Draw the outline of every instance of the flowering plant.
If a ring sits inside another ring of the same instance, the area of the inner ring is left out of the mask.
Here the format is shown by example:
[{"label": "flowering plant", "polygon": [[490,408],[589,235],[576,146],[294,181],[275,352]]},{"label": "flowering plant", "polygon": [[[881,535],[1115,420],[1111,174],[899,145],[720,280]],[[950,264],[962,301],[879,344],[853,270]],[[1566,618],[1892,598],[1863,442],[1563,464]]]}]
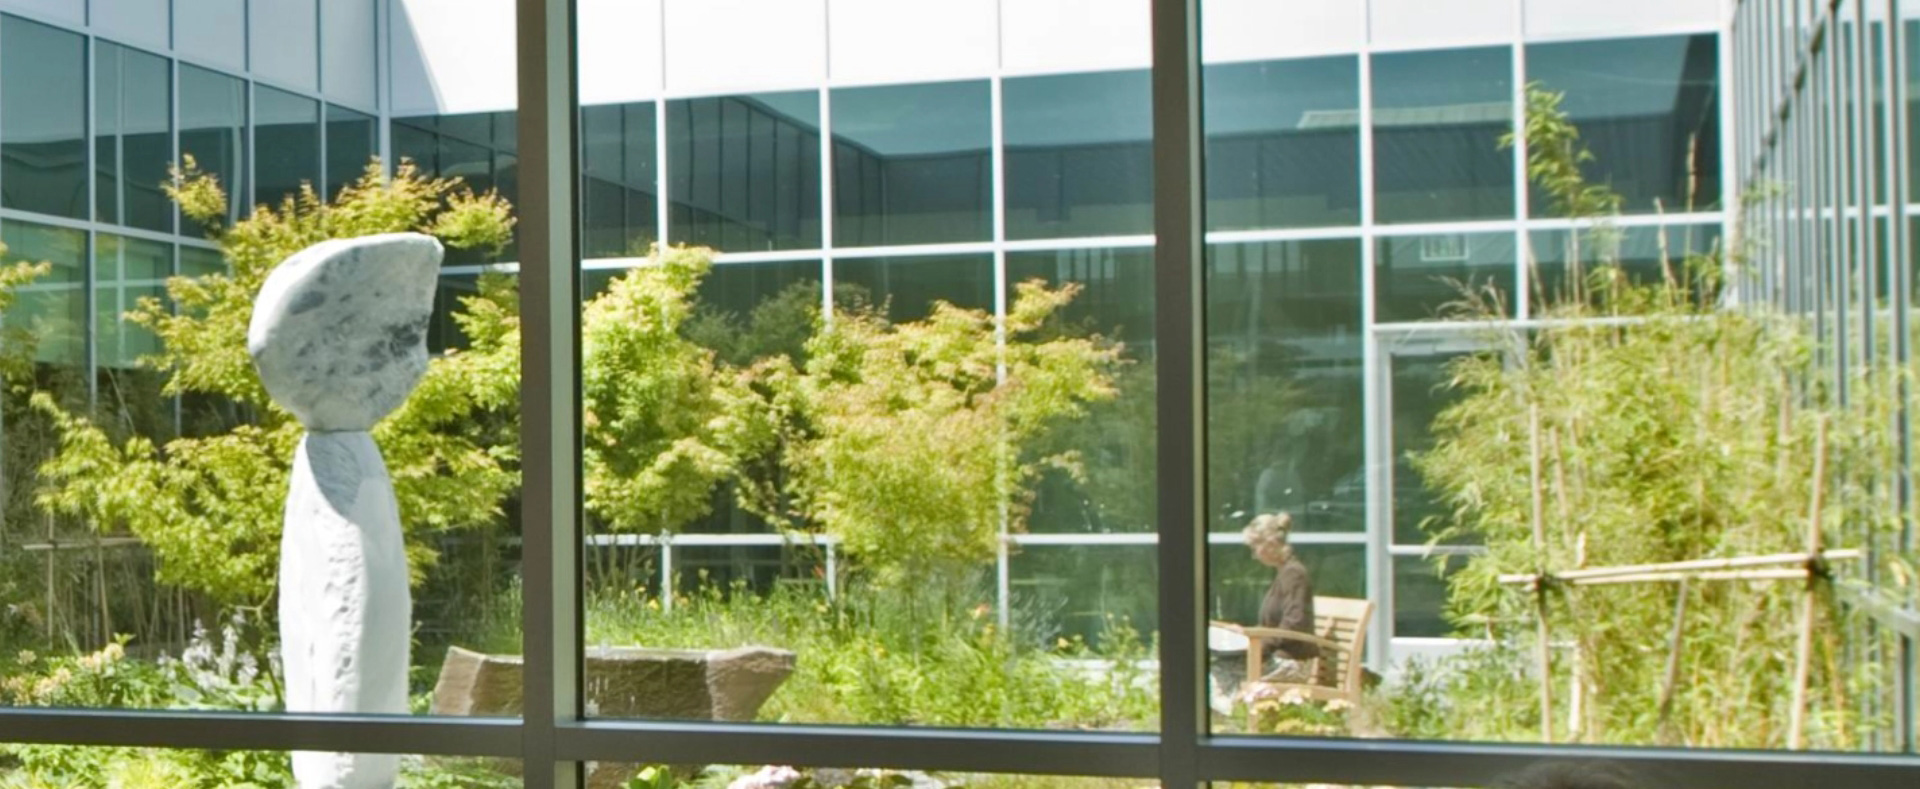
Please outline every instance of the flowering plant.
[{"label": "flowering plant", "polygon": [[1344,699],[1316,700],[1299,688],[1286,688],[1265,684],[1256,684],[1240,693],[1240,697],[1248,713],[1251,730],[1257,733],[1303,736],[1339,736],[1348,733],[1352,705]]}]

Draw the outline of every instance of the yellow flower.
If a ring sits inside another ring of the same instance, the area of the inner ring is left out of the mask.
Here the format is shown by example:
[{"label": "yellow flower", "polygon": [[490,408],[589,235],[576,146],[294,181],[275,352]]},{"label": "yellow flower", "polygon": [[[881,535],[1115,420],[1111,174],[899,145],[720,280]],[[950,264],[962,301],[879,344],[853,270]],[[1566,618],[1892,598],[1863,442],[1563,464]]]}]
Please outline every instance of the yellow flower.
[{"label": "yellow flower", "polygon": [[17,657],[17,661],[22,664],[32,664],[37,660],[37,656],[32,650],[21,650]]}]

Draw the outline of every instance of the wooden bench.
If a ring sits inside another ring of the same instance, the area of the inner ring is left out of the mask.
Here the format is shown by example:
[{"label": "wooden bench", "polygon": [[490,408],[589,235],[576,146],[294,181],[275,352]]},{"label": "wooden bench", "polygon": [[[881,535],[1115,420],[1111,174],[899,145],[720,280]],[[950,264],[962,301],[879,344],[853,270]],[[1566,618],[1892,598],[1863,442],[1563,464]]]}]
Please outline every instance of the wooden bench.
[{"label": "wooden bench", "polygon": [[[1353,705],[1359,705],[1365,676],[1363,663],[1369,623],[1375,607],[1371,601],[1360,599],[1316,596],[1314,600],[1314,633],[1303,633],[1275,628],[1251,627],[1215,621],[1215,626],[1241,634],[1247,638],[1246,677],[1239,691],[1243,694],[1257,687],[1270,687],[1283,694],[1294,692],[1312,700],[1325,701],[1340,700]],[[1266,639],[1311,643],[1319,647],[1319,656],[1310,662],[1310,682],[1293,682],[1268,679],[1264,670]]]}]

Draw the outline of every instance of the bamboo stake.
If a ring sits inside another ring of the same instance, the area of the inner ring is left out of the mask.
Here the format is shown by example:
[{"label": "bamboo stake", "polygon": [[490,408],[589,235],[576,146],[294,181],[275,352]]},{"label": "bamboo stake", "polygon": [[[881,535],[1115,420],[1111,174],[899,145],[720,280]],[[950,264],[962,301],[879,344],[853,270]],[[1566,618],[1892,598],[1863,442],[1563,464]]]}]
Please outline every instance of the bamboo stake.
[{"label": "bamboo stake", "polygon": [[[1816,610],[1818,577],[1809,573],[1801,601],[1795,655],[1795,668],[1792,704],[1790,711],[1788,749],[1799,750],[1804,748],[1807,697],[1811,664],[1811,655],[1814,621]],[[1808,535],[1808,554],[1818,556],[1822,539],[1821,526],[1827,433],[1827,422],[1821,418],[1817,428]]]},{"label": "bamboo stake", "polygon": [[1570,581],[1567,585],[1580,586],[1606,585],[1630,583],[1685,581],[1689,579],[1705,581],[1748,581],[1805,579],[1809,572],[1804,568],[1789,569],[1744,570],[1683,573],[1649,573]]},{"label": "bamboo stake", "polygon": [[[1831,551],[1785,553],[1746,557],[1691,560],[1651,564],[1627,565],[1565,571],[1555,576],[1557,580],[1570,583],[1583,580],[1649,573],[1683,573],[1763,567],[1771,565],[1804,565],[1814,560],[1829,561],[1844,561],[1860,559],[1865,553],[1858,549],[1836,549]],[[1503,574],[1497,579],[1504,584],[1524,584],[1533,582],[1536,576],[1529,574]]]},{"label": "bamboo stake", "polygon": [[[1539,675],[1541,732],[1542,742],[1553,742],[1551,651],[1546,584],[1534,584],[1537,618],[1537,660]],[[1530,407],[1530,479],[1532,491],[1532,520],[1533,540],[1539,577],[1547,577],[1543,491],[1541,475],[1542,454],[1540,431],[1541,419],[1538,405],[1533,403]]]},{"label": "bamboo stake", "polygon": [[1671,713],[1679,679],[1680,663],[1684,632],[1684,624],[1690,587],[1689,578],[1681,577],[1676,596],[1673,624],[1669,639],[1669,647],[1663,685],[1659,701],[1657,730],[1664,744],[1672,745],[1671,728]]}]

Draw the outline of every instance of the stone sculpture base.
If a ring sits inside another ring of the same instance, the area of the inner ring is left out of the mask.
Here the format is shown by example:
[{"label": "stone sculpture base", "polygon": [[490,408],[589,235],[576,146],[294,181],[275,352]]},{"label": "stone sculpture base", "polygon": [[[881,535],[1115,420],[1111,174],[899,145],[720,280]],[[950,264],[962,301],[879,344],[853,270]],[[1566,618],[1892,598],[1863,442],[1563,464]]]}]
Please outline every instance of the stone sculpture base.
[{"label": "stone sculpture base", "polygon": [[[395,496],[380,452],[367,432],[324,432],[305,435],[295,455],[282,544],[279,606],[288,711],[300,712],[407,714],[411,613],[409,574]],[[388,789],[397,779],[397,755],[295,752],[293,770],[301,789]]]},{"label": "stone sculpture base", "polygon": [[[752,721],[763,704],[793,671],[796,656],[790,651],[750,646],[731,650],[686,650],[639,648],[588,648],[585,673],[589,716],[681,720]],[[448,652],[436,685],[431,712],[436,715],[514,716],[523,713],[521,658],[513,655],[488,655],[452,646]],[[601,763],[590,766],[588,789],[611,789],[623,785],[638,767],[631,764]],[[699,772],[698,765],[676,765],[676,771],[689,775]]]}]

